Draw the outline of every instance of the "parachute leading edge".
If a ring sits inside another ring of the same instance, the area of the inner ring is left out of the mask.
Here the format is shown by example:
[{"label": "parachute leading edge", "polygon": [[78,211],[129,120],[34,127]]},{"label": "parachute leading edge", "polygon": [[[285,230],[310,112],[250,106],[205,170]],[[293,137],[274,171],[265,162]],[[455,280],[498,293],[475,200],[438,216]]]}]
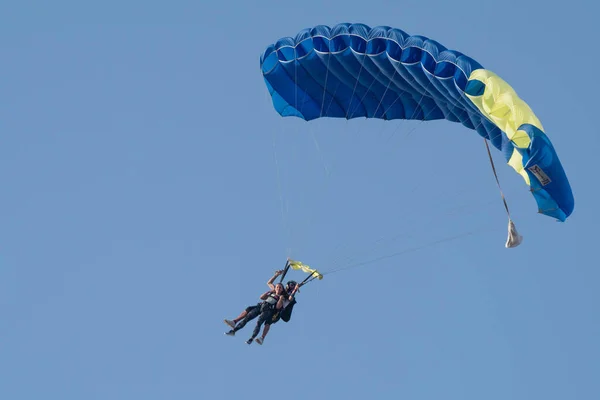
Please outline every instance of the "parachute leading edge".
[{"label": "parachute leading edge", "polygon": [[485,69],[475,60],[457,51],[448,49],[436,41],[420,35],[411,36],[399,29],[382,26],[371,28],[363,24],[342,23],[331,28],[323,25],[303,30],[294,37],[283,38],[266,48],[260,59],[261,70],[275,109],[281,116],[295,116],[308,121],[325,117],[350,119],[360,117],[390,120],[398,119],[427,120],[445,119],[459,123],[477,132],[503,153],[507,163],[522,176],[536,200],[539,212],[563,221],[574,211],[574,199],[569,182],[555,150],[538,119],[527,104],[520,99],[512,87],[491,71]]}]

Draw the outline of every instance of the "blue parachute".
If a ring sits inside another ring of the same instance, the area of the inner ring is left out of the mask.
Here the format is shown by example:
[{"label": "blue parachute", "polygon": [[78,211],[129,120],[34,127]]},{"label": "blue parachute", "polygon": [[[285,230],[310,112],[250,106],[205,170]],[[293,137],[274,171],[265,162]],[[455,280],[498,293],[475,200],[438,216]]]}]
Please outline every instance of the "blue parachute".
[{"label": "blue parachute", "polygon": [[397,119],[432,120],[445,119],[456,122],[476,131],[504,154],[507,162],[528,184],[538,205],[539,212],[563,221],[573,212],[574,200],[570,185],[557,155],[540,122],[528,106],[506,82],[471,58],[455,50],[449,50],[436,41],[423,36],[412,36],[399,29],[381,26],[371,28],[363,24],[342,23],[331,28],[322,25],[302,30],[294,37],[282,38],[266,48],[260,59],[260,66],[275,109],[282,116],[293,116],[308,120],[325,117],[350,119],[360,117],[393,120]]}]

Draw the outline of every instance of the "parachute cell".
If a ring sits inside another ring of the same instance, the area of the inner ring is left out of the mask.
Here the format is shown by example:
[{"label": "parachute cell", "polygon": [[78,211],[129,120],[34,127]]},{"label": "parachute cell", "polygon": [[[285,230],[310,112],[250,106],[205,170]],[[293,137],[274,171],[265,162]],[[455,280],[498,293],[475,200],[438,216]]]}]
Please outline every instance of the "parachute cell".
[{"label": "parachute cell", "polygon": [[503,153],[507,163],[521,175],[531,190],[541,213],[564,221],[574,210],[574,200],[569,182],[554,148],[538,119],[529,107],[506,82],[471,58],[457,51],[448,49],[436,41],[420,35],[411,36],[399,29],[382,26],[372,28],[363,24],[342,23],[331,27],[322,25],[302,30],[294,37],[282,38],[266,48],[260,59],[261,70],[275,109],[282,116],[294,116],[308,121],[318,118],[375,118],[387,120],[405,119],[426,121],[444,119],[459,123],[477,132]]}]

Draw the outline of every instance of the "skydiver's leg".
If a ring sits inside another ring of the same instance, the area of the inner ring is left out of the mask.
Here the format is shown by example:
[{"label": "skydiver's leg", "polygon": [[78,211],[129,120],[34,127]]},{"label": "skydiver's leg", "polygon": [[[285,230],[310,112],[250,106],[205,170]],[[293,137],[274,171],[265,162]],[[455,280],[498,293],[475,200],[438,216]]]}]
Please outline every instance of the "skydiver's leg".
[{"label": "skydiver's leg", "polygon": [[248,313],[248,311],[244,310],[240,315],[233,320],[236,323],[243,319]]},{"label": "skydiver's leg", "polygon": [[270,329],[271,323],[268,323],[268,324],[265,322],[262,333],[261,337],[257,338],[256,339],[257,342],[262,345],[263,342]]},{"label": "skydiver's leg", "polygon": [[266,337],[270,329],[271,324],[265,324],[263,328],[263,331],[261,336],[263,340]]},{"label": "skydiver's leg", "polygon": [[252,336],[249,340],[251,342],[259,334],[261,326],[267,321],[271,321],[273,315],[273,311],[271,310],[265,310],[265,311],[261,313],[259,318],[254,329]]},{"label": "skydiver's leg", "polygon": [[235,328],[236,324],[241,320],[246,317],[246,316],[251,308],[252,309],[253,306],[249,306],[251,307],[247,307],[239,316],[232,320],[225,319],[224,322],[232,328]]},{"label": "skydiver's leg", "polygon": [[234,333],[243,328],[250,321],[257,317],[260,313],[260,307],[256,306],[252,306],[254,307],[249,307],[249,309],[246,313],[246,314],[243,318],[230,332]]},{"label": "skydiver's leg", "polygon": [[239,316],[232,320],[232,323],[233,321],[235,325],[236,324],[241,320],[247,316],[249,307],[245,309]]}]

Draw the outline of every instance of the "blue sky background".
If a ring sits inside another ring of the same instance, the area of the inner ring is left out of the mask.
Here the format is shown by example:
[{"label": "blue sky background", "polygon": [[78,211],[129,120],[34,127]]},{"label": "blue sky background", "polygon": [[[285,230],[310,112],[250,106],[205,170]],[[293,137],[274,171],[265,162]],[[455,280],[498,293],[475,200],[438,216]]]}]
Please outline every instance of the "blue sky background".
[{"label": "blue sky background", "polygon": [[[106,1],[94,4],[71,1],[6,3],[0,8],[0,132],[0,398],[5,399],[259,399],[282,395],[289,399],[350,399],[543,400],[595,399],[600,391],[598,232],[597,97],[600,87],[593,70],[600,60],[593,44],[599,33],[594,2],[575,0],[558,8],[541,1],[469,2],[366,1],[183,2]],[[413,34],[422,34],[469,55],[508,81],[534,110],[557,149],[575,192],[574,215],[564,224],[540,215],[522,179],[494,153],[513,217],[525,240],[518,249],[504,249],[507,221],[482,141],[476,133],[450,121],[404,122],[281,119],[273,110],[259,69],[259,55],[268,44],[310,26],[341,22],[394,26]],[[291,322],[275,324],[263,346],[245,344],[253,323],[233,338],[225,337],[223,318],[233,318],[267,288],[265,282],[289,255],[327,273],[344,268],[302,288]]]}]

